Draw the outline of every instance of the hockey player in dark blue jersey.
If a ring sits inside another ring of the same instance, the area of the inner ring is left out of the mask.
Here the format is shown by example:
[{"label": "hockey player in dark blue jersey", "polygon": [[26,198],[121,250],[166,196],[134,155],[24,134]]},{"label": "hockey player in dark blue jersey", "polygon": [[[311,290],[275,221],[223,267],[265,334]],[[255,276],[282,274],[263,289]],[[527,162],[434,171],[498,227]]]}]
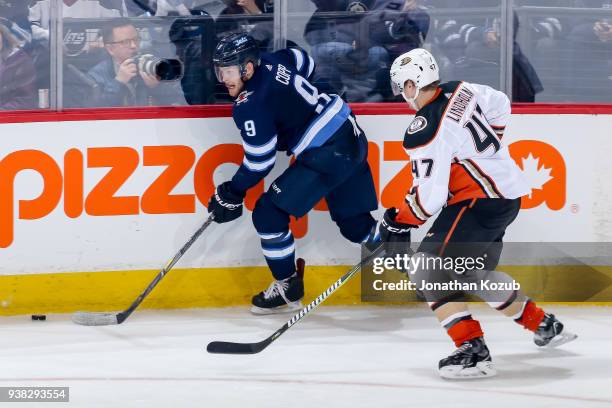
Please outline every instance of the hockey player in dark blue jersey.
[{"label": "hockey player in dark blue jersey", "polygon": [[370,238],[376,228],[376,222],[369,212],[377,209],[377,200],[371,171],[367,162],[367,141],[348,105],[337,95],[321,93],[310,81],[315,68],[314,61],[303,50],[296,48],[261,54],[254,39],[246,34],[233,34],[221,40],[214,52],[213,61],[218,80],[224,84],[235,101],[233,107],[233,118],[241,133],[244,150],[243,162],[231,180],[220,184],[209,201],[208,209],[219,223],[229,222],[241,216],[245,193],[271,171],[275,163],[277,150],[295,155],[296,160],[272,184],[257,202],[252,215],[253,222],[260,239],[264,256],[275,280],[267,289],[254,296],[252,311],[257,314],[277,313],[299,309],[304,292],[302,276],[296,272],[294,239],[289,228],[290,215],[300,218],[310,211],[322,198],[326,199],[332,219],[336,222],[343,236],[352,242],[360,243]]}]

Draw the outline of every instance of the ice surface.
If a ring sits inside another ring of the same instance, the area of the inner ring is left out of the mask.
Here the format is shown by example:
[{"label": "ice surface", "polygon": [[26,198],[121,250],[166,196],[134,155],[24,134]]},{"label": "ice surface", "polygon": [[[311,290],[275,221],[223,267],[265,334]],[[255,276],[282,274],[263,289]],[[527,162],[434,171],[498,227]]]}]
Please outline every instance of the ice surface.
[{"label": "ice surface", "polygon": [[26,406],[57,407],[205,407],[224,408],[279,407],[428,407],[493,407],[497,408],[536,407],[612,407],[612,307],[549,307],[571,330],[579,334],[579,339],[556,350],[540,350],[532,343],[531,334],[500,314],[480,306],[474,309],[474,316],[480,319],[499,374],[494,378],[477,381],[450,382],[439,379],[436,370],[438,360],[451,352],[454,347],[429,311],[423,307],[321,307],[287,332],[263,352],[256,355],[212,355],[205,352],[206,343],[213,340],[238,341],[259,341],[271,334],[287,320],[289,316],[255,317],[246,308],[210,309],[179,311],[138,311],[120,326],[84,327],[71,323],[69,315],[49,315],[47,321],[31,321],[28,315],[0,319],[0,386],[70,386],[70,404],[31,403]]}]

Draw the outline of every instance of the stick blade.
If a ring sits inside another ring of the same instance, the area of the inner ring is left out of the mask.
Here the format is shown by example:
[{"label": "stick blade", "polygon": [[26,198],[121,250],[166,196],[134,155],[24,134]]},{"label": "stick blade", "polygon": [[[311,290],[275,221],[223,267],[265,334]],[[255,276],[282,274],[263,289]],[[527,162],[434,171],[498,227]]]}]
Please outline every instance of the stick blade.
[{"label": "stick blade", "polygon": [[238,343],[218,341],[212,341],[207,346],[207,352],[215,354],[254,354],[258,353],[264,349],[267,345],[265,341],[258,343]]},{"label": "stick blade", "polygon": [[90,326],[96,326],[115,325],[119,324],[118,315],[114,313],[92,312],[75,312],[72,316],[72,321],[77,324],[81,325]]}]

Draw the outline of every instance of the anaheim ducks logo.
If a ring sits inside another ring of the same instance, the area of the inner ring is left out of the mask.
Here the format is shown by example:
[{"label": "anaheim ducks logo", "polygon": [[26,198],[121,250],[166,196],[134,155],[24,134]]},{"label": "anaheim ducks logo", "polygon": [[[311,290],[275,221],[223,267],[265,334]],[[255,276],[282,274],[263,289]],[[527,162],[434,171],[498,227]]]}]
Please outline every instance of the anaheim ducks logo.
[{"label": "anaheim ducks logo", "polygon": [[411,57],[406,57],[402,59],[400,63],[400,66],[403,66],[408,64],[412,61]]},{"label": "anaheim ducks logo", "polygon": [[422,116],[419,116],[414,118],[412,122],[410,124],[407,131],[408,134],[413,134],[425,128],[426,128],[428,122],[427,122],[426,118]]}]

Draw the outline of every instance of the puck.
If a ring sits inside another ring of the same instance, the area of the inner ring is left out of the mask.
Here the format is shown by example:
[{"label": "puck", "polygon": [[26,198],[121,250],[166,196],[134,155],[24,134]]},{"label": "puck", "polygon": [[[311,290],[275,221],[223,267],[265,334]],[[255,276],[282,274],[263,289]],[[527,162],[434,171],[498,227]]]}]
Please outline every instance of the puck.
[{"label": "puck", "polygon": [[46,320],[46,315],[32,315],[31,318],[33,320],[37,320],[42,321]]}]

